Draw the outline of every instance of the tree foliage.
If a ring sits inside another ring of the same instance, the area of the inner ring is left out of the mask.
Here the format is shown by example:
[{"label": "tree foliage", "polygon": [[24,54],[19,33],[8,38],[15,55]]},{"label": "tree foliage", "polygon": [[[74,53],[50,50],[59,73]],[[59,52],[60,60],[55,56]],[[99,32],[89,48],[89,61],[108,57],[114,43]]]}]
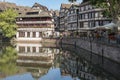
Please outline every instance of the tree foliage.
[{"label": "tree foliage", "polygon": [[2,29],[2,32],[4,36],[9,38],[15,35],[16,34],[17,26],[15,21],[16,21],[17,12],[12,9],[8,9],[0,13],[0,29]]},{"label": "tree foliage", "polygon": [[119,20],[120,14],[120,7],[119,9],[120,5],[120,0],[90,0],[92,4],[98,7],[105,8],[106,10],[104,12],[105,15],[110,16],[111,16],[113,20]]}]

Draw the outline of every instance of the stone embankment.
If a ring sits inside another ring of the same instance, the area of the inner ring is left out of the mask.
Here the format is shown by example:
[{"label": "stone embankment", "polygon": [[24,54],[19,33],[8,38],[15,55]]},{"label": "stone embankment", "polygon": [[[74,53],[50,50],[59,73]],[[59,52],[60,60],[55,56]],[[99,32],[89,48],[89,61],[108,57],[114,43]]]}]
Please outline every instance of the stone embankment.
[{"label": "stone embankment", "polygon": [[118,47],[110,45],[103,44],[99,43],[100,42],[86,40],[78,38],[62,38],[61,40],[60,38],[60,43],[65,44],[73,45],[73,46],[82,48],[93,53],[98,55],[103,56],[109,59],[117,62],[120,63],[120,47]]}]

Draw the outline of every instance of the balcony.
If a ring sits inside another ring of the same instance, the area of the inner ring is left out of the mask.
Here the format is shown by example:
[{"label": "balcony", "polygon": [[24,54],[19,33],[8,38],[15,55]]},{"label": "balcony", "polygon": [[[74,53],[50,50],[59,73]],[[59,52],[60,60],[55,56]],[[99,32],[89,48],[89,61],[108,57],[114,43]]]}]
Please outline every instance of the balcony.
[{"label": "balcony", "polygon": [[87,13],[92,12],[100,11],[104,11],[104,9],[97,8],[99,9],[93,9],[84,11],[80,11],[79,14]]},{"label": "balcony", "polygon": [[51,31],[55,29],[51,28],[18,28],[18,31],[37,31],[35,32],[39,31],[37,32],[44,31]]},{"label": "balcony", "polygon": [[32,24],[45,23],[54,23],[51,21],[20,21],[15,23],[20,24]]},{"label": "balcony", "polygon": [[100,18],[96,18],[84,19],[80,19],[79,21],[81,22],[85,21],[89,21],[102,20],[110,20],[112,19],[108,18],[103,17],[105,18],[102,17],[98,17]]}]

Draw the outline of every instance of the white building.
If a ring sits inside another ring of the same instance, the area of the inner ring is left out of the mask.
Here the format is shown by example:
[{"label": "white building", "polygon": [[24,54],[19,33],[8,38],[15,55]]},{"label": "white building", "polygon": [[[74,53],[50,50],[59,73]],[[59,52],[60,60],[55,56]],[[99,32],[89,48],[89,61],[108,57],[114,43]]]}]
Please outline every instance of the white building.
[{"label": "white building", "polygon": [[52,36],[54,33],[54,25],[53,21],[54,21],[52,17],[52,14],[48,11],[47,7],[44,6],[37,3],[35,3],[29,11],[28,11],[24,14],[19,15],[16,20],[16,22],[18,26],[18,28],[16,36],[16,40],[19,41],[28,41],[26,42],[31,41],[35,41],[39,42],[43,39],[41,38],[45,38],[52,37]]}]

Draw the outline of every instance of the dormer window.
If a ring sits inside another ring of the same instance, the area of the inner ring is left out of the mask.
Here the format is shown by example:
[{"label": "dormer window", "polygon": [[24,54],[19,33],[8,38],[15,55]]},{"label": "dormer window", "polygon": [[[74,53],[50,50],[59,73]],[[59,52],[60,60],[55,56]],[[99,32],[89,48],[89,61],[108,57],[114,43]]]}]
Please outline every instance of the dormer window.
[{"label": "dormer window", "polygon": [[33,7],[33,9],[40,9],[40,8],[36,6],[37,7]]},{"label": "dormer window", "polygon": [[25,14],[30,15],[39,14],[39,12],[28,12]]},{"label": "dormer window", "polygon": [[39,9],[41,8],[37,7],[35,8]]},{"label": "dormer window", "polygon": [[16,8],[16,10],[19,10],[19,8]]},{"label": "dormer window", "polygon": [[22,19],[23,18],[20,18],[20,22]]},{"label": "dormer window", "polygon": [[19,13],[19,15],[21,14],[23,13]]}]

